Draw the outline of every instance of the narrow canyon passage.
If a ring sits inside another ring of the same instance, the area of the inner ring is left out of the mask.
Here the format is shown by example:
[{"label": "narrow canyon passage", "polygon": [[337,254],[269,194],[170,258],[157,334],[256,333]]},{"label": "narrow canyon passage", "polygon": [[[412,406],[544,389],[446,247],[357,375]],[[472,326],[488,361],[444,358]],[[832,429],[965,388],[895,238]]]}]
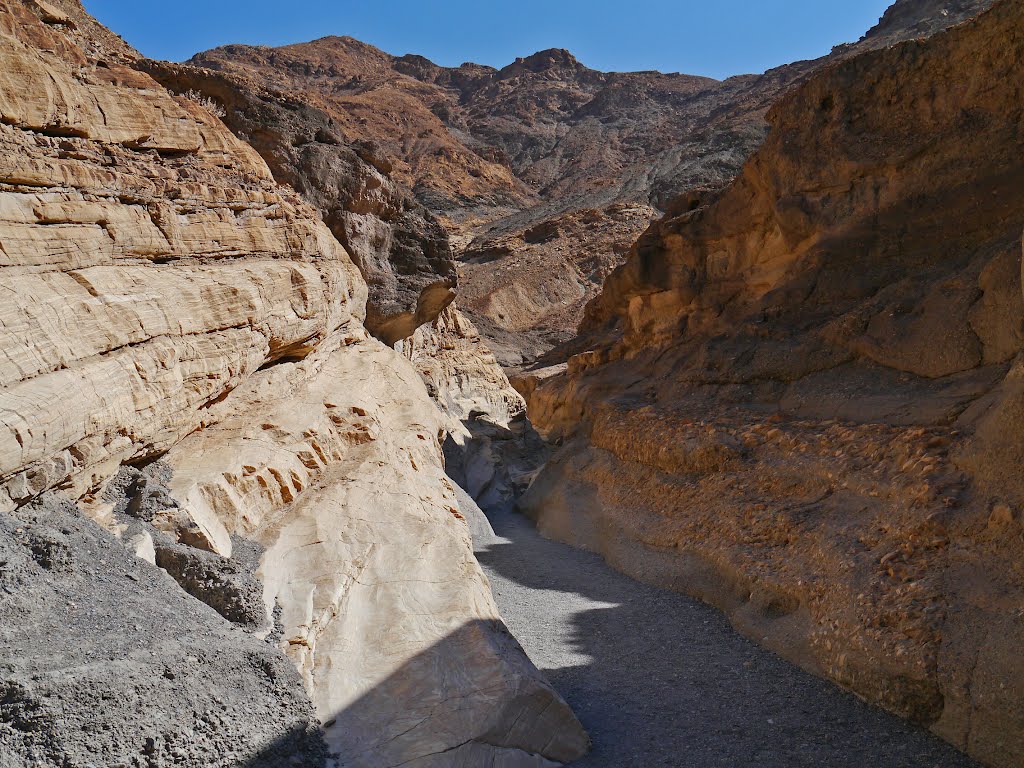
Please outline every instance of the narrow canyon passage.
[{"label": "narrow canyon passage", "polygon": [[712,768],[865,768],[963,768],[977,764],[930,734],[868,705],[831,684],[803,672],[739,636],[719,612],[685,596],[640,584],[612,570],[598,556],[542,538],[527,518],[512,512],[491,512],[495,536],[477,535],[477,555],[491,581],[493,592],[508,625],[532,659],[571,705],[593,738],[593,751],[573,768]]}]

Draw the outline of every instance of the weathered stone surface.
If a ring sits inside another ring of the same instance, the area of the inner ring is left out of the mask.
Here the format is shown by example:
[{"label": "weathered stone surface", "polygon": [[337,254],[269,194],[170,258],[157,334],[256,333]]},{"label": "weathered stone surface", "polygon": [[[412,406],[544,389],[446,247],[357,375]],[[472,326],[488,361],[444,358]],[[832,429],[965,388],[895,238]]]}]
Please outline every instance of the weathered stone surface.
[{"label": "weathered stone surface", "polygon": [[724,610],[739,629],[799,664],[929,728],[990,766],[1017,766],[1024,754],[1023,657],[1008,649],[1024,630],[1018,607],[1024,600],[1024,573],[1020,551],[1021,370],[1024,318],[1020,271],[1024,192],[1018,84],[1024,75],[1024,4],[1005,0],[973,21],[935,36],[853,56],[813,76],[771,109],[772,132],[735,182],[722,193],[683,195],[643,237],[588,310],[584,333],[564,375],[522,380],[537,427],[564,443],[522,502],[546,534],[601,552],[614,565],[639,578],[694,594]]},{"label": "weathered stone surface", "polygon": [[175,93],[198,95],[216,105],[229,129],[260,152],[278,182],[289,184],[320,211],[326,223],[351,256],[370,287],[365,323],[369,330],[390,345],[411,335],[417,327],[433,321],[454,298],[458,277],[447,234],[438,221],[391,177],[392,162],[370,141],[346,142],[339,124],[324,111],[258,84],[252,79],[189,66],[147,61],[143,68]]},{"label": "weathered stone surface", "polygon": [[[335,120],[322,111],[256,85],[252,79],[194,67],[147,61],[144,68],[177,93],[201,94],[217,106],[236,135],[253,143],[270,165],[276,180],[289,183],[314,204],[351,255],[370,286],[365,326],[380,339],[399,348],[414,361],[436,402],[448,418],[446,447],[449,475],[467,487],[486,505],[508,496],[513,483],[503,460],[512,458],[507,450],[491,450],[493,443],[483,432],[508,429],[511,422],[525,414],[525,406],[472,323],[453,304],[457,276],[446,231],[388,175],[391,163],[375,145],[345,143]],[[538,448],[539,441],[520,442],[517,451]]]},{"label": "weathered stone surface", "polygon": [[526,402],[512,385],[472,323],[453,304],[433,323],[418,330],[414,336],[400,345],[399,350],[413,361],[446,418],[445,463],[447,474],[485,509],[505,506],[520,494],[549,454],[549,450],[526,419]]},{"label": "weathered stone surface", "polygon": [[473,64],[447,69],[416,55],[395,57],[348,37],[328,37],[309,43],[273,48],[232,45],[196,55],[191,62],[235,76],[256,78],[330,113],[340,135],[353,142],[370,137],[395,159],[393,173],[451,230],[462,264],[463,311],[469,313],[505,365],[528,364],[575,333],[583,308],[654,216],[684,190],[717,190],[731,181],[766,135],[765,111],[779,96],[824,65],[869,49],[942,30],[988,6],[992,0],[901,0],[863,40],[836,48],[829,57],[722,80],[655,72],[605,73],[589,69],[564,49],[544,50],[499,69]]},{"label": "weathered stone surface", "polygon": [[883,43],[889,44],[916,37],[924,37],[971,18],[992,5],[991,0],[897,0],[885,13],[876,26],[865,36],[865,40],[873,44]]},{"label": "weathered stone surface", "polygon": [[[368,290],[360,272],[312,207],[275,181],[263,160],[195,99],[172,95],[137,67],[136,54],[96,29],[77,4],[0,0],[0,288],[0,512],[22,514],[27,504],[50,488],[61,487],[97,520],[124,537],[123,555],[141,568],[150,556],[176,577],[181,587],[237,624],[264,631],[293,661],[305,686],[284,694],[216,663],[196,640],[197,686],[210,674],[225,688],[251,697],[254,711],[310,696],[341,765],[439,764],[433,755],[449,749],[485,762],[529,766],[568,761],[584,753],[588,739],[573,714],[505,632],[472,551],[468,530],[443,467],[441,444],[446,424],[414,368],[399,354],[368,336],[361,322]],[[263,745],[291,720],[262,729],[262,714],[226,731],[239,749],[221,749],[219,737],[196,743],[236,762],[259,747],[267,764],[303,756],[286,741]],[[61,765],[80,756],[70,741],[38,754],[32,744],[14,743],[14,754],[34,765]],[[111,606],[124,590],[103,594],[108,579],[100,578],[94,596],[109,631],[133,635]],[[53,706],[87,707],[86,687],[54,688]],[[150,712],[117,725],[129,746],[142,737]],[[181,591],[178,596],[220,628],[209,637],[228,631],[224,620]],[[251,544],[237,545],[240,536],[265,546],[255,582],[250,579]],[[42,609],[52,620],[50,602],[23,600],[22,616]],[[98,668],[92,686],[103,690],[115,669]],[[187,748],[176,756],[186,765],[210,765]],[[307,712],[301,713],[315,743],[318,733]],[[93,761],[117,762],[113,747]],[[66,625],[58,642],[76,642]],[[416,729],[407,717],[420,711]]]},{"label": "weathered stone surface", "polygon": [[[486,582],[471,553],[469,533],[454,490],[439,461],[444,424],[414,369],[376,341],[351,339],[334,348],[328,343],[300,363],[281,365],[233,393],[234,406],[220,423],[186,438],[164,458],[173,469],[172,492],[189,508],[201,507],[224,522],[230,532],[247,534],[268,548],[260,570],[268,612],[280,604],[284,646],[304,676],[326,730],[328,743],[344,765],[392,765],[473,741],[522,752],[525,766],[536,753],[564,762],[582,753],[587,742],[578,724],[511,639],[496,641],[504,633]],[[274,406],[270,393],[287,391],[290,398]],[[494,735],[518,722],[503,742]]]},{"label": "weathered stone surface", "polygon": [[531,363],[549,350],[568,341],[577,330],[584,308],[613,269],[621,263],[638,236],[658,212],[647,203],[614,203],[602,209],[590,208],[553,215],[523,232],[527,222],[543,216],[543,211],[534,211],[503,226],[496,225],[472,239],[461,255],[460,305],[477,322],[501,364],[510,371]]},{"label": "weathered stone surface", "polygon": [[416,334],[398,347],[399,351],[412,361],[427,384],[428,389],[444,414],[457,421],[468,421],[476,414],[485,414],[497,423],[506,424],[525,411],[525,402],[511,386],[506,376],[473,323],[453,305],[445,310],[434,322],[419,329]]},{"label": "weathered stone surface", "polygon": [[[159,453],[203,424],[205,407],[269,361],[302,354],[359,312],[366,289],[346,254],[306,205],[275,185],[259,156],[224,130],[213,116],[186,99],[174,99],[147,77],[123,65],[96,66],[61,32],[49,29],[19,3],[7,3],[0,18],[4,38],[0,146],[0,248],[5,292],[0,329],[2,335],[0,465],[0,503],[7,509],[59,483],[69,484],[80,494],[92,488],[121,463]],[[65,57],[33,47],[37,37]]]},{"label": "weathered stone surface", "polygon": [[[251,141],[268,162],[277,180],[291,184],[318,208],[339,239],[345,244],[370,287],[365,325],[381,340],[398,347],[415,362],[433,398],[448,418],[446,448],[448,475],[469,489],[486,507],[510,496],[520,469],[509,470],[510,453],[536,449],[536,466],[545,454],[538,440],[531,440],[524,418],[525,404],[510,384],[473,324],[454,305],[456,274],[446,231],[388,175],[392,164],[377,147],[363,142],[349,145],[340,137],[340,125],[323,111],[300,103],[295,98],[258,87],[252,79],[188,66],[147,61],[145,69],[178,93],[201,94],[226,114],[224,118],[238,136]],[[494,432],[520,438],[518,444],[490,439]],[[518,418],[515,436],[508,428]]]},{"label": "weathered stone surface", "polygon": [[107,531],[80,516],[70,501],[47,497],[19,510],[16,517],[0,514],[0,646],[4,648],[0,674],[0,762],[13,768],[46,768],[71,765],[161,765],[273,768],[299,761],[306,766],[324,766],[326,752],[315,715],[296,669],[270,645],[228,624],[215,611],[189,597],[165,572],[132,555]]}]

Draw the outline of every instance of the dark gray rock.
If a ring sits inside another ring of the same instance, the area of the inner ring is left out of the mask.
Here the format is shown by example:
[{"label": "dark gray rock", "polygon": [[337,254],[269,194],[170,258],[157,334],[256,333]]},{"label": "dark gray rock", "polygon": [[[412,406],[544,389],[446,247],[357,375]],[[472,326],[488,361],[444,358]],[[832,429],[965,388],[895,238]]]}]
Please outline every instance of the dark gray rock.
[{"label": "dark gray rock", "polygon": [[17,518],[0,514],[0,764],[13,768],[111,767],[154,768],[159,766],[275,768],[288,765],[323,766],[326,756],[317,721],[296,670],[277,649],[228,623],[212,609],[186,594],[165,572],[129,554],[114,536],[77,514],[73,504],[52,494],[19,511]]},{"label": "dark gray rock", "polygon": [[[260,629],[269,623],[262,597],[263,586],[254,574],[259,563],[261,548],[256,544],[234,536],[232,558],[226,558],[182,544],[169,542],[165,537],[155,537],[156,565],[172,576],[185,592],[211,607],[230,622],[252,629]],[[241,555],[247,548],[253,551],[247,556]]]},{"label": "dark gray rock", "polygon": [[119,518],[130,517],[149,523],[159,514],[168,509],[176,509],[179,505],[172,497],[166,485],[170,478],[171,469],[159,462],[154,462],[142,469],[124,464],[108,484],[104,492],[104,499],[114,504],[114,514]]}]

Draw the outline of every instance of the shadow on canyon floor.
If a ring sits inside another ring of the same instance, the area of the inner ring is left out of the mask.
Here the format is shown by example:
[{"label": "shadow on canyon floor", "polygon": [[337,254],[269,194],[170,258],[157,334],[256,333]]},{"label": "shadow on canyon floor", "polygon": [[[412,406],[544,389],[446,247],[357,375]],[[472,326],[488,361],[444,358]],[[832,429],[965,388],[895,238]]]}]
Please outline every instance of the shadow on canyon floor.
[{"label": "shadow on canyon floor", "polygon": [[[535,663],[570,704],[592,736],[593,750],[572,768],[977,768],[976,763],[929,733],[867,704],[829,683],[801,671],[739,635],[719,612],[686,596],[641,584],[611,569],[598,556],[543,538],[524,516],[500,510],[488,514],[496,535],[477,541],[477,555],[491,581],[494,593],[509,628]],[[389,698],[430,677],[423,667],[451,664],[456,671],[474,627],[468,625],[416,657],[336,717],[356,729],[370,731],[381,712],[389,711]],[[294,765],[309,768],[324,766],[322,759],[280,760],[283,744],[275,744],[246,768]],[[423,713],[408,712],[410,723],[420,720]],[[366,743],[371,745],[382,735],[367,733]],[[429,703],[433,692],[423,691],[423,700]]]},{"label": "shadow on canyon floor", "polygon": [[682,595],[644,585],[612,570],[598,556],[542,538],[525,516],[506,511],[489,513],[496,535],[491,542],[477,542],[478,557],[490,579],[497,601],[511,631],[576,712],[593,739],[593,752],[573,768],[714,768],[865,768],[966,768],[975,762],[925,731],[866,704],[839,688],[800,670],[738,635],[720,612]]}]

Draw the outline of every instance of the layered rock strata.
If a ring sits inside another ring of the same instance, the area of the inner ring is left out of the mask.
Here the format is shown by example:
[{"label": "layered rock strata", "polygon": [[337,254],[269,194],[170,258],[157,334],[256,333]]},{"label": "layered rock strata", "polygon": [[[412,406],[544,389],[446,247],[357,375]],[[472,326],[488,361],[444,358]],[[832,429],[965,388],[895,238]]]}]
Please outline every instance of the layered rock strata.
[{"label": "layered rock strata", "polygon": [[251,79],[191,66],[148,61],[142,66],[174,91],[213,105],[238,137],[251,143],[268,163],[277,181],[291,185],[313,204],[350,253],[369,287],[365,326],[386,343],[397,346],[415,364],[447,421],[446,458],[450,476],[472,490],[473,495],[488,505],[511,491],[508,473],[484,432],[508,430],[513,421],[521,422],[526,434],[525,407],[472,322],[455,306],[457,276],[447,231],[390,176],[394,164],[377,145],[363,141],[350,145],[343,140],[337,122],[321,110],[301,103],[293,97],[258,86]]},{"label": "layered rock strata", "polygon": [[277,182],[290,185],[321,213],[322,218],[355,262],[370,288],[364,324],[376,336],[391,345],[433,320],[454,300],[458,276],[447,233],[437,220],[392,178],[393,162],[378,144],[364,140],[348,143],[338,123],[327,113],[287,95],[262,87],[251,79],[184,65],[147,61],[143,69],[174,92],[204,101],[213,107],[236,136],[253,146],[267,163]]},{"label": "layered rock strata", "polygon": [[255,79],[325,111],[335,121],[336,133],[353,144],[371,137],[394,159],[392,174],[449,227],[462,261],[464,306],[505,365],[528,364],[575,332],[584,307],[655,215],[685,190],[717,190],[730,182],[766,135],[765,111],[782,94],[821,67],[861,51],[936,32],[975,14],[992,0],[899,0],[874,29],[859,42],[837,47],[829,56],[774,69],[762,75],[743,75],[723,80],[654,72],[606,73],[587,68],[566,50],[545,50],[498,69],[470,63],[443,68],[418,55],[392,56],[349,37],[335,37],[278,48],[232,45],[195,55],[191,63],[235,77]]},{"label": "layered rock strata", "polygon": [[[3,0],[0,4],[0,271],[7,298],[0,311],[0,509],[16,534],[39,495],[57,488],[143,558],[164,566],[190,594],[213,605],[221,616],[180,592],[203,616],[197,625],[196,680],[221,674],[204,647],[207,628],[231,618],[253,631],[246,570],[224,564],[255,553],[264,617],[258,630],[290,656],[306,691],[253,657],[254,678],[241,666],[220,685],[250,697],[253,716],[231,731],[236,756],[247,755],[277,728],[285,738],[294,718],[272,721],[280,702],[311,697],[334,765],[548,765],[580,756],[587,738],[570,711],[504,630],[473,552],[456,492],[444,474],[441,450],[446,425],[413,366],[363,330],[367,285],[346,251],[308,203],[277,183],[259,154],[235,136],[198,100],[172,95],[137,67],[137,55],[97,28],[77,4]],[[14,754],[36,766],[79,760],[78,724],[96,716],[90,698],[68,690],[55,696],[11,673],[4,685],[28,685],[26,696],[2,699],[5,711],[37,695],[58,703],[67,716],[38,715],[49,734],[45,751],[15,743]],[[88,615],[123,637],[112,663],[167,641],[117,611],[122,559],[102,558],[88,570],[97,591]],[[118,726],[120,748],[144,757],[151,749],[143,717]],[[69,529],[71,553],[112,546],[103,532],[84,520]],[[31,660],[35,674],[55,679],[88,662],[54,654]],[[19,612],[28,628],[50,603],[34,603],[14,585],[3,610]],[[215,658],[269,647],[239,629]],[[189,737],[205,745],[222,726],[198,717]],[[180,669],[150,684],[170,696]],[[87,630],[87,622],[65,627],[56,644]],[[203,766],[190,747],[170,757]],[[89,761],[113,759],[96,740]],[[50,575],[47,589],[63,590],[63,577]],[[302,731],[321,736],[307,712]],[[108,601],[102,592],[112,579],[119,585]]]},{"label": "layered rock strata", "polygon": [[771,109],[769,138],[724,193],[684,195],[644,236],[587,310],[583,353],[571,358],[566,372],[524,378],[532,420],[562,446],[522,503],[546,534],[601,552],[616,566],[639,578],[694,594],[724,610],[738,628],[800,665],[922,724],[990,766],[1017,766],[1024,755],[1024,666],[1017,648],[1024,637],[1023,601],[1020,387],[1024,316],[1021,288],[1021,232],[1024,227],[1024,178],[1021,99],[1024,4],[1005,0],[976,19],[933,37],[856,55],[815,75]]}]

